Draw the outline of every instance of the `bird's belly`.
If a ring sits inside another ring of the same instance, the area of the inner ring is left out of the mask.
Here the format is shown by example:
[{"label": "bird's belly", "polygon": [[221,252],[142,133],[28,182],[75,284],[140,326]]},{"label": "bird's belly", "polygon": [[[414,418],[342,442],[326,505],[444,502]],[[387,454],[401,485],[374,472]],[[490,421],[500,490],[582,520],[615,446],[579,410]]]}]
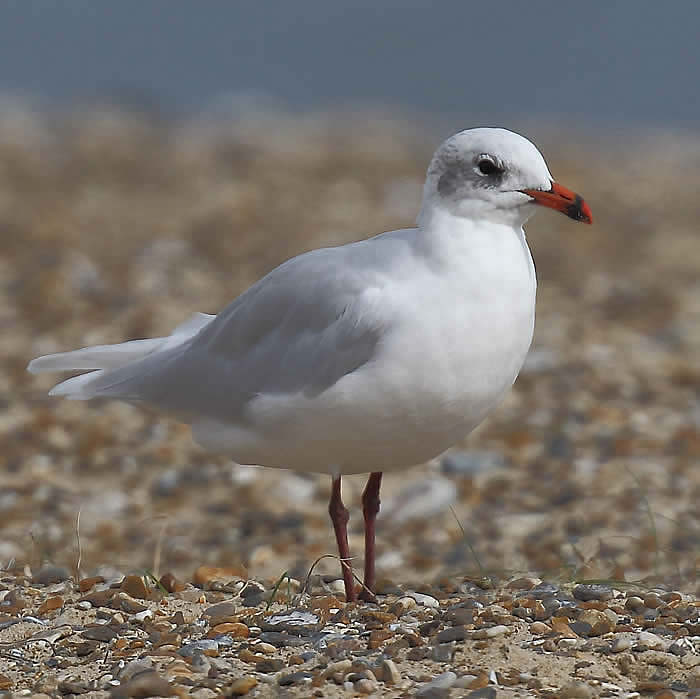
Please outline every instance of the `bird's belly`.
[{"label": "bird's belly", "polygon": [[375,359],[346,376],[320,395],[262,395],[250,405],[248,425],[233,426],[208,422],[193,425],[196,439],[207,448],[229,453],[236,461],[302,471],[360,473],[378,469],[386,471],[421,463],[442,453],[479,424],[513,383],[529,349],[534,321],[534,301],[525,299],[520,308],[504,307],[495,297],[493,304],[481,305],[479,315],[465,316],[457,307],[451,311],[435,308],[435,314],[422,314],[427,320],[420,327],[406,323],[406,332],[394,333]]}]

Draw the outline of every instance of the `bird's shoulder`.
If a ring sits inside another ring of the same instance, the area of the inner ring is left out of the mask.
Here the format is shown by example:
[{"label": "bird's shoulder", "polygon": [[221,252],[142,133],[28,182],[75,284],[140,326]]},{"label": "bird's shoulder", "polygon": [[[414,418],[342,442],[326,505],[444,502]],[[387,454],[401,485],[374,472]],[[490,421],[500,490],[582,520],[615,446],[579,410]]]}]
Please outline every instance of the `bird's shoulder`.
[{"label": "bird's shoulder", "polygon": [[310,334],[321,334],[331,326],[337,328],[344,323],[357,335],[364,330],[373,331],[386,320],[379,298],[384,298],[395,277],[394,270],[408,256],[413,255],[410,231],[393,231],[372,238],[340,246],[315,249],[287,260],[258,281],[221,311],[203,332],[197,342],[206,344],[209,351],[235,355],[273,335],[277,341],[291,343]]}]

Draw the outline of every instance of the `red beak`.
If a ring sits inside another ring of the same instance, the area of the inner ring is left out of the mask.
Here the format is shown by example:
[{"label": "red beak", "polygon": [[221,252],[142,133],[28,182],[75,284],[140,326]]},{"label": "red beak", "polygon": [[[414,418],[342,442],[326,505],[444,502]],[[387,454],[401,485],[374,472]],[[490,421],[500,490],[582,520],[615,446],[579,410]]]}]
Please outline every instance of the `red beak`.
[{"label": "red beak", "polygon": [[533,198],[535,203],[548,207],[561,212],[573,219],[577,221],[581,221],[588,224],[592,224],[592,214],[590,208],[580,195],[577,194],[554,181],[549,191],[529,189],[519,190]]}]

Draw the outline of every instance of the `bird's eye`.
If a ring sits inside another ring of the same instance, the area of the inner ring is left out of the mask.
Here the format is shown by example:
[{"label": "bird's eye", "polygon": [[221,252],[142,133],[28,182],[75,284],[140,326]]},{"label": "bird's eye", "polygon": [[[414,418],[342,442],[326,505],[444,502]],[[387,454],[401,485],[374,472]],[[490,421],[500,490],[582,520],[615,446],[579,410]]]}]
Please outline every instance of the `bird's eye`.
[{"label": "bird's eye", "polygon": [[502,174],[505,170],[501,167],[490,157],[480,156],[477,162],[478,172],[485,176],[492,176]]}]

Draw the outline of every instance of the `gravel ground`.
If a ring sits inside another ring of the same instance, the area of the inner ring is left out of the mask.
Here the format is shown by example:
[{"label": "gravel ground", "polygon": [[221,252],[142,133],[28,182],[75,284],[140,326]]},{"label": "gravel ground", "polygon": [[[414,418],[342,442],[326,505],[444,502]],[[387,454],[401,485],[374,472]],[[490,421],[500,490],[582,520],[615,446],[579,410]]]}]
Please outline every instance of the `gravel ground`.
[{"label": "gravel ground", "polygon": [[[0,689],[25,693],[143,696],[173,693],[202,697],[249,692],[251,696],[341,696],[366,693],[388,696],[458,697],[692,695],[700,686],[698,567],[700,563],[700,260],[696,222],[700,216],[700,138],[688,133],[640,133],[602,143],[553,130],[536,138],[558,179],[587,197],[597,222],[589,228],[543,213],[528,228],[540,282],[536,336],[526,368],[502,407],[470,438],[439,461],[386,477],[378,539],[379,605],[345,606],[332,557],[334,543],[327,517],[328,479],[233,465],[192,446],[187,427],[128,405],[57,402],[44,397],[52,377],[32,377],[23,370],[32,356],[73,347],[166,333],[194,311],[215,312],[272,267],[297,252],[410,224],[417,211],[425,166],[441,134],[380,114],[286,116],[261,114],[232,120],[196,119],[180,123],[97,107],[58,115],[3,102],[0,115],[0,429],[2,437],[0,623]],[[361,552],[361,477],[344,479],[346,504],[351,508],[351,548]]]}]

